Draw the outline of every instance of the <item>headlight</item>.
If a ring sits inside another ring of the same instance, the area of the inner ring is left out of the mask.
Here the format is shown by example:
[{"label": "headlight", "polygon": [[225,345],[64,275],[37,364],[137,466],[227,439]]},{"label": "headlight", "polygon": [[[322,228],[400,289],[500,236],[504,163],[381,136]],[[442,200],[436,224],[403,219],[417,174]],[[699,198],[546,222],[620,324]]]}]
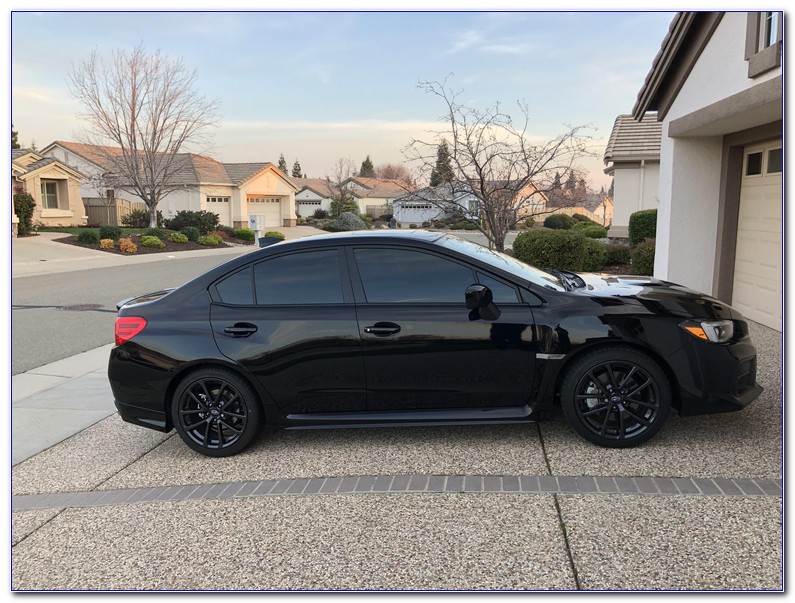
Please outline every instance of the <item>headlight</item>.
[{"label": "headlight", "polygon": [[734,332],[734,322],[730,320],[698,321],[693,320],[681,323],[680,326],[695,337],[715,343],[721,343],[726,342],[732,339]]}]

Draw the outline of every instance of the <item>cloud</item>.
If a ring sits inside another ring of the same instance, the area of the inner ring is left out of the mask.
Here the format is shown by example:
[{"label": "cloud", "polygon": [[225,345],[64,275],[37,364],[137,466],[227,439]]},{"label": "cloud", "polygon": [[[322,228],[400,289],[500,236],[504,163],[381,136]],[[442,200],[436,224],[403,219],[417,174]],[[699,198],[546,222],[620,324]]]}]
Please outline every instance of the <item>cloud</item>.
[{"label": "cloud", "polygon": [[453,43],[452,47],[447,50],[444,54],[450,54],[459,52],[469,48],[477,44],[481,41],[481,36],[479,32],[473,30],[469,30],[462,33]]},{"label": "cloud", "polygon": [[318,133],[325,132],[354,132],[358,133],[378,131],[383,132],[415,132],[440,129],[444,124],[438,121],[407,120],[401,121],[361,120],[320,122],[304,121],[259,121],[225,120],[221,126],[226,130],[248,132],[257,131],[261,132],[286,131],[299,133],[308,132]]},{"label": "cloud", "polygon": [[482,50],[485,52],[499,54],[514,54],[512,55],[527,54],[532,49],[529,43],[518,43],[516,44],[500,44],[483,46]]}]

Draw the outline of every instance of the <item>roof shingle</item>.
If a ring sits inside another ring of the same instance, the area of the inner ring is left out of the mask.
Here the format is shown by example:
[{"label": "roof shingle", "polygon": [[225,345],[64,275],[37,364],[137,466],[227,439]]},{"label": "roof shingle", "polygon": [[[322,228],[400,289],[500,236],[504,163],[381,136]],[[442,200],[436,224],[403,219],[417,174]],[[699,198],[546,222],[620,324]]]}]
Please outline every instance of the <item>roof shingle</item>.
[{"label": "roof shingle", "polygon": [[657,113],[647,113],[640,121],[636,121],[631,115],[619,115],[616,119],[604,155],[604,161],[606,165],[611,162],[626,160],[659,159],[661,141],[662,123],[657,121]]}]

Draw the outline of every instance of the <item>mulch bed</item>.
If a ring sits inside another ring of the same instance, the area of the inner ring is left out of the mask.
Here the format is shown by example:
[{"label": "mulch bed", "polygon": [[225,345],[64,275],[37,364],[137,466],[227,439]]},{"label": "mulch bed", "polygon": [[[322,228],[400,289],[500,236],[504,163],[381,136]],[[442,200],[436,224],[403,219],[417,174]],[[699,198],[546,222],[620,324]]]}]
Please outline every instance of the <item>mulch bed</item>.
[{"label": "mulch bed", "polygon": [[[99,245],[83,244],[80,243],[77,236],[73,235],[54,240],[57,242],[72,245],[79,247],[127,256],[160,253],[172,253],[182,251],[216,249],[220,247],[243,246],[255,245],[254,242],[241,240],[236,238],[230,238],[217,247],[206,246],[190,241],[186,243],[175,243],[168,240],[164,241],[165,247],[161,249],[141,246],[140,241],[141,235],[128,235],[138,247],[137,253],[131,254],[123,252],[117,246],[111,249],[101,249]],[[129,238],[126,234],[124,238]]]}]

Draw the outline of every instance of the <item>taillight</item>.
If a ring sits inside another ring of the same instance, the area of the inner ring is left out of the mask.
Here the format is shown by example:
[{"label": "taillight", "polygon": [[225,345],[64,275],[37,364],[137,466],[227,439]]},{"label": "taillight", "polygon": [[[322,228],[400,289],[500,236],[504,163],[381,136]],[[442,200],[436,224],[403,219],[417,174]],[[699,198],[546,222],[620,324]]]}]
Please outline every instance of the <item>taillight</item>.
[{"label": "taillight", "polygon": [[116,345],[120,345],[130,340],[144,329],[147,323],[146,319],[140,317],[126,316],[124,317],[117,317],[115,324],[115,341]]}]

